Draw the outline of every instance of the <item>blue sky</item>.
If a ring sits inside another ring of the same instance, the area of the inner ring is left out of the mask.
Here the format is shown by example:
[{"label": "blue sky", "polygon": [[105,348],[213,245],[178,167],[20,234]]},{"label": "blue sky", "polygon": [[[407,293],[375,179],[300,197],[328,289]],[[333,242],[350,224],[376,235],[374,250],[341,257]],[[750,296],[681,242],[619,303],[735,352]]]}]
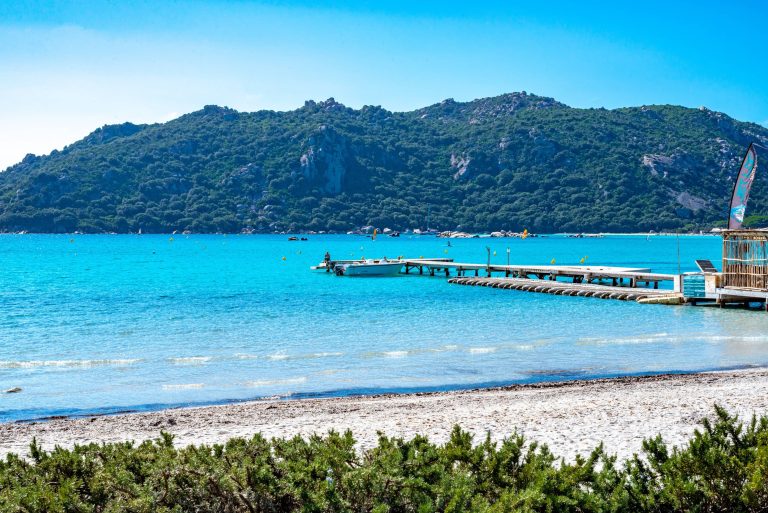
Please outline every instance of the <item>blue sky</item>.
[{"label": "blue sky", "polygon": [[742,120],[768,125],[768,69],[766,65],[768,4],[757,1],[730,2],[545,2],[361,1],[357,2],[287,1],[256,2],[236,1],[39,1],[7,0],[0,3],[0,169],[20,160],[26,153],[44,154],[68,144],[106,123],[165,121],[208,104],[226,105],[240,110],[295,109],[307,99],[321,100],[332,96],[348,106],[379,105],[392,110],[409,110],[450,98],[465,100],[522,90],[552,97],[574,107],[613,107],[657,104],[704,105]]}]

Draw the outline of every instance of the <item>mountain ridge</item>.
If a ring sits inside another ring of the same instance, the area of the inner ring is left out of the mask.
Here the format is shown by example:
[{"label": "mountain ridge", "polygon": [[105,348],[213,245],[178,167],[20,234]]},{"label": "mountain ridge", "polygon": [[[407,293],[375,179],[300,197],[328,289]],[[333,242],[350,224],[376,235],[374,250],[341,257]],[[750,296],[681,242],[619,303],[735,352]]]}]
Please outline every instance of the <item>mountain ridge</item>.
[{"label": "mountain ridge", "polygon": [[[63,232],[161,232],[180,231],[207,232],[346,231],[365,225],[398,229],[424,227],[430,211],[432,227],[473,231],[530,229],[538,231],[633,231],[691,229],[713,226],[725,218],[725,206],[741,157],[749,141],[768,143],[768,129],[706,109],[666,105],[581,110],[525,91],[461,102],[450,99],[411,111],[395,112],[374,105],[352,110],[332,98],[318,102],[310,100],[296,110],[243,112],[213,104],[162,124],[108,124],[62,149],[45,156],[29,155],[0,174],[0,231]],[[760,222],[768,209],[768,181],[758,173],[748,211],[751,221]]]}]

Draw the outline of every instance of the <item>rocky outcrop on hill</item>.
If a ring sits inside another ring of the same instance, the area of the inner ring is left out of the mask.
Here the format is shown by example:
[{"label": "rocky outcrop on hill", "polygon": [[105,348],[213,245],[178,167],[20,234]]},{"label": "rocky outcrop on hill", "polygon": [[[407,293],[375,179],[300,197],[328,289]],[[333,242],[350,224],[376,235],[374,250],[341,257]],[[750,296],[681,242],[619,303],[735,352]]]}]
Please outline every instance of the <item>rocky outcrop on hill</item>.
[{"label": "rocky outcrop on hill", "polygon": [[300,163],[302,174],[307,180],[319,184],[322,191],[331,194],[337,194],[341,192],[350,158],[348,140],[332,128],[322,125],[308,140],[306,144],[307,148],[300,158]]}]

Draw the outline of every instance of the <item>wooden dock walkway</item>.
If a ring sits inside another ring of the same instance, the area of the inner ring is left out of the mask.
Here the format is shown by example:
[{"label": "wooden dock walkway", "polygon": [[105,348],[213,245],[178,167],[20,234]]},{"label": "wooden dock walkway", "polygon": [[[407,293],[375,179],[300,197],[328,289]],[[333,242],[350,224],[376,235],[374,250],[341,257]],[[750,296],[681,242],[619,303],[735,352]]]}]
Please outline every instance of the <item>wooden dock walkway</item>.
[{"label": "wooden dock walkway", "polygon": [[521,265],[506,265],[467,263],[455,262],[449,259],[404,259],[405,274],[410,274],[412,270],[417,270],[422,276],[426,271],[430,276],[443,275],[450,277],[452,272],[459,277],[465,276],[469,273],[479,278],[481,271],[487,277],[492,277],[494,273],[503,274],[505,278],[535,278],[541,280],[555,281],[561,278],[569,279],[574,283],[596,283],[600,284],[607,281],[613,286],[621,286],[627,283],[629,287],[638,287],[642,285],[658,289],[661,282],[675,282],[677,276],[672,274],[652,273],[649,268],[637,268],[594,266]]},{"label": "wooden dock walkway", "polygon": [[[644,303],[677,304],[685,303],[754,308],[755,304],[768,312],[768,234],[765,230],[725,230],[723,234],[723,263],[721,273],[710,260],[695,260],[700,271],[674,274],[655,273],[649,268],[608,267],[588,265],[500,265],[491,263],[490,247],[486,247],[488,253],[486,263],[455,262],[452,258],[429,258],[386,260],[402,264],[399,270],[388,264],[389,269],[409,275],[445,276],[450,283],[566,295],[612,299],[635,300]],[[326,260],[311,269],[343,274],[343,266],[350,264],[365,264],[360,260],[332,260],[326,252]],[[366,260],[372,264],[379,261]],[[509,248],[506,259],[509,263]]]},{"label": "wooden dock walkway", "polygon": [[670,290],[625,287],[589,284],[585,283],[573,283],[523,278],[464,277],[454,277],[449,279],[448,283],[461,285],[480,286],[520,291],[546,293],[557,295],[585,297],[633,301],[639,301],[654,298],[660,301],[669,299],[680,298],[678,302],[682,302],[682,295]]},{"label": "wooden dock walkway", "polygon": [[[541,265],[505,265],[456,262],[449,258],[420,258],[416,259],[400,258],[389,262],[401,262],[405,275],[445,276],[451,284],[478,286],[561,295],[671,304],[679,304],[686,301],[682,293],[682,277],[677,275],[654,273],[648,268],[613,267],[605,266]],[[333,260],[311,267],[315,270],[331,271],[337,266],[361,261],[357,260]],[[659,285],[665,282],[669,283],[664,288]]]}]

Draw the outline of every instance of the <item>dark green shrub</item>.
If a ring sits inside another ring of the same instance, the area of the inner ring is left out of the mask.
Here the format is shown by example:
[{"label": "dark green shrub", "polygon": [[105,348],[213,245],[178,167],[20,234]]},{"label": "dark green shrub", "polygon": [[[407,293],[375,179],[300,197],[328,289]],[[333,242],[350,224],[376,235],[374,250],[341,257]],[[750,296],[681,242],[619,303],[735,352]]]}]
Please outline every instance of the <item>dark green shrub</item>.
[{"label": "dark green shrub", "polygon": [[222,445],[174,448],[172,436],[164,432],[158,440],[140,443],[93,444],[45,452],[33,441],[27,460],[11,454],[0,465],[0,512],[218,512],[225,513],[246,512],[465,512],[759,512],[768,510],[768,417],[754,418],[746,425],[716,406],[714,420],[705,422],[685,447],[669,448],[660,436],[643,442],[643,452],[620,465],[599,446],[587,457],[577,457],[572,463],[557,459],[545,446],[527,442],[517,434],[497,444],[488,437],[476,444],[469,433],[455,427],[447,444],[437,446],[421,435],[407,440],[380,435],[377,447],[359,454],[351,433],[267,440],[258,434],[250,439],[235,438]]}]

